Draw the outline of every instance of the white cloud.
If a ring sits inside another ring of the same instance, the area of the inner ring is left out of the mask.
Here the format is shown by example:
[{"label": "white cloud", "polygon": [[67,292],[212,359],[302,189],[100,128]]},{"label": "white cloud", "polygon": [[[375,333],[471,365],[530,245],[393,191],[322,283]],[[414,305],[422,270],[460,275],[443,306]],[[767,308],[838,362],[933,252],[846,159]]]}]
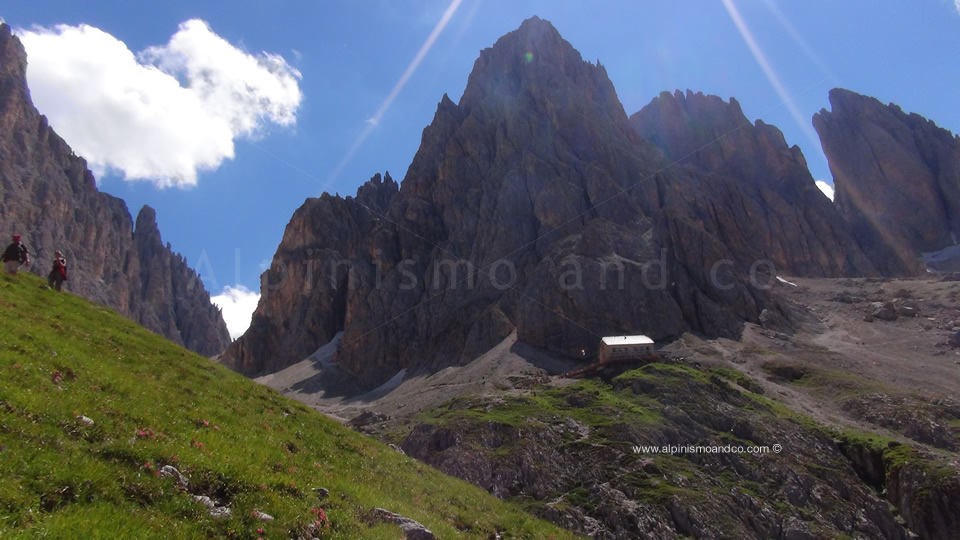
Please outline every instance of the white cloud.
[{"label": "white cloud", "polygon": [[960,0],[954,0],[954,5],[959,15],[960,13]]},{"label": "white cloud", "polygon": [[832,201],[834,200],[834,190],[833,186],[825,181],[820,180],[816,180],[815,183],[818,188]]},{"label": "white cloud", "polygon": [[300,74],[280,56],[268,53],[249,55],[215,34],[203,20],[184,21],[166,45],[151,47],[135,55],[122,41],[99,29],[87,25],[17,30],[28,54],[28,82],[35,105],[79,155],[85,156],[94,170],[117,172],[127,180],[147,179],[162,187],[189,187],[197,183],[197,171],[216,169],[224,159],[234,158],[234,139],[259,135],[268,124],[293,125],[302,96],[299,87]]},{"label": "white cloud", "polygon": [[212,303],[222,309],[222,314],[232,339],[236,339],[244,333],[250,325],[252,315],[256,308],[260,298],[260,294],[252,291],[241,285],[235,287],[228,286],[218,295],[211,298]]}]

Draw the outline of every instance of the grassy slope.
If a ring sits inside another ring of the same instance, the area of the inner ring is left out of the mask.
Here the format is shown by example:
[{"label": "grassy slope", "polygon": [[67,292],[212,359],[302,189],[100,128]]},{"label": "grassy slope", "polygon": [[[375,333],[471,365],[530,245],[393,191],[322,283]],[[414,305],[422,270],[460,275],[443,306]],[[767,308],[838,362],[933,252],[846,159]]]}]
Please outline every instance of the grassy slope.
[{"label": "grassy slope", "polygon": [[[45,290],[40,279],[23,274],[0,277],[0,467],[0,536],[110,538],[202,537],[275,538],[295,536],[318,517],[315,509],[323,509],[331,524],[323,536],[346,538],[400,538],[399,527],[370,522],[370,509],[381,506],[419,521],[440,537],[486,537],[498,530],[523,538],[566,538],[569,534],[533,518],[466,483],[441,474],[353,432],[291,400],[169,342],[117,314],[69,294]],[[213,520],[192,495],[201,493],[231,504],[232,517]],[[156,476],[156,469],[169,464],[178,467],[190,480],[190,494],[177,488],[172,479]],[[326,487],[332,495],[321,503],[310,489]],[[259,510],[277,518],[264,522],[251,515]],[[88,427],[77,416],[87,416],[96,423]]]}]

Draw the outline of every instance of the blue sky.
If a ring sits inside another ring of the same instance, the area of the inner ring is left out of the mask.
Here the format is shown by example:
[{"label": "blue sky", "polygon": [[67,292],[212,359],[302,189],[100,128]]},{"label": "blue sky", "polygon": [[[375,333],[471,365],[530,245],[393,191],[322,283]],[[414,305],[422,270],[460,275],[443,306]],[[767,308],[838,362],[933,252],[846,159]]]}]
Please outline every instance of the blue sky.
[{"label": "blue sky", "polygon": [[0,8],[0,16],[25,38],[31,67],[28,76],[37,106],[75,149],[87,148],[102,190],[125,199],[134,215],[144,203],[156,207],[161,234],[197,269],[223,307],[234,335],[248,322],[262,271],[273,254],[292,213],[306,199],[327,191],[348,196],[375,173],[387,171],[401,181],[443,93],[458,101],[478,52],[534,14],[549,20],[588,61],[602,61],[628,114],[635,112],[663,90],[688,89],[737,99],[750,120],[759,118],[782,129],[789,144],[801,145],[815,179],[832,180],[809,121],[812,115],[828,105],[827,90],[839,85],[923,115],[955,133],[960,131],[960,109],[956,106],[960,77],[960,0],[824,0],[524,1],[488,0],[236,2],[6,1]]}]

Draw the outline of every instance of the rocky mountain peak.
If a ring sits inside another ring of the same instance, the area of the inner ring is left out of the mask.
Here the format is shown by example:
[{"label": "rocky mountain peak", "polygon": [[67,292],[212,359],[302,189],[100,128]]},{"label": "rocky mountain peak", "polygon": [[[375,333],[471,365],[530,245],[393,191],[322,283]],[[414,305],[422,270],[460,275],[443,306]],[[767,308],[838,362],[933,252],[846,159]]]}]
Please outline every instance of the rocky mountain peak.
[{"label": "rocky mountain peak", "polygon": [[625,120],[626,116],[604,67],[584,61],[578,51],[564,39],[550,22],[535,16],[524,21],[518,29],[503,36],[491,47],[481,51],[470,75],[460,106],[469,110],[477,106],[499,111],[516,105],[562,108],[578,104],[595,108],[616,121]]},{"label": "rocky mountain peak", "polygon": [[830,92],[831,111],[821,110],[813,119],[834,178],[837,206],[873,259],[888,273],[907,274],[920,272],[918,257],[921,252],[931,252],[953,245],[960,234],[960,141],[951,133],[919,115],[906,113],[898,106],[842,89],[835,89]]},{"label": "rocky mountain peak", "polygon": [[144,205],[138,214],[135,223],[135,234],[141,236],[155,236],[159,238],[160,235],[156,219],[156,211],[148,205]]},{"label": "rocky mountain peak", "polygon": [[[642,137],[657,146],[675,166],[689,166],[714,176],[703,189],[713,191],[713,201],[737,201],[729,206],[710,203],[721,214],[716,217],[718,229],[726,229],[725,242],[743,244],[736,252],[751,253],[753,258],[772,260],[783,273],[814,276],[875,275],[877,271],[851,235],[837,210],[816,186],[799,147],[788,145],[782,133],[775,127],[758,120],[750,122],[735,99],[724,100],[717,96],[678,90],[674,93],[663,92],[630,118],[630,124]],[[739,227],[745,234],[736,233]]]},{"label": "rocky mountain peak", "polygon": [[10,95],[10,85],[25,89],[24,85],[27,62],[26,53],[18,38],[12,34],[12,30],[10,26],[4,23],[0,23],[0,90],[4,96]]},{"label": "rocky mountain peak", "polygon": [[443,95],[399,190],[391,179],[377,175],[360,187],[355,198],[325,195],[307,201],[293,215],[269,270],[262,277],[262,296],[249,331],[225,351],[224,363],[246,374],[267,374],[301,361],[343,331],[337,355],[340,367],[367,388],[379,385],[401,370],[433,370],[474,359],[514,333],[519,341],[566,356],[595,347],[599,336],[641,334],[668,341],[690,329],[708,336],[737,337],[746,321],[789,329],[794,310],[770,293],[757,268],[771,281],[778,275],[828,277],[879,275],[833,204],[817,188],[798,146],[789,146],[780,130],[761,121],[749,122],[737,101],[691,92],[663,93],[628,120],[604,69],[584,60],[550,23],[533,17],[480,53],[459,104]]},{"label": "rocky mountain peak", "polygon": [[[761,312],[779,309],[767,293],[751,285],[746,275],[755,260],[770,259],[790,273],[843,276],[857,271],[827,226],[796,227],[792,217],[802,214],[797,197],[777,196],[778,208],[764,207],[766,193],[742,188],[745,180],[689,167],[669,167],[663,153],[631,127],[605,70],[586,61],[546,20],[530,19],[480,54],[458,105],[443,96],[398,192],[391,183],[376,176],[359,189],[356,199],[324,196],[306,201],[291,219],[270,269],[264,274],[261,300],[249,331],[225,352],[224,363],[247,374],[269,373],[307,357],[342,330],[339,364],[363,386],[379,385],[401,369],[436,369],[475,358],[515,332],[520,341],[567,355],[594,348],[598,336],[639,333],[667,340],[691,329],[713,336],[737,336],[744,321],[759,321]],[[710,269],[734,260],[719,289]],[[384,191],[385,210],[364,201]],[[568,288],[570,267],[583,272]],[[780,140],[787,157],[798,160]]]},{"label": "rocky mountain peak", "polygon": [[355,198],[358,203],[379,212],[385,212],[392,197],[399,192],[399,185],[387,171],[383,177],[377,173],[368,181],[362,185],[358,190]]},{"label": "rocky mountain peak", "polygon": [[[662,149],[671,160],[694,157],[701,148],[739,128],[750,125],[738,102],[733,98],[726,102],[718,96],[694,92],[688,89],[685,93],[680,90],[673,92],[663,91],[646,106],[631,116],[631,123],[639,133]],[[696,130],[689,129],[690,125],[697,126]]]},{"label": "rocky mountain peak", "polygon": [[789,147],[778,129],[761,121],[749,122],[736,98],[725,101],[718,96],[688,90],[684,93],[678,90],[673,93],[663,92],[642,109],[630,117],[631,124],[643,137],[661,148],[670,160],[694,164],[709,171],[733,173],[743,180],[782,187],[786,184],[806,184],[814,189],[813,181],[806,169],[806,163],[798,147]]}]

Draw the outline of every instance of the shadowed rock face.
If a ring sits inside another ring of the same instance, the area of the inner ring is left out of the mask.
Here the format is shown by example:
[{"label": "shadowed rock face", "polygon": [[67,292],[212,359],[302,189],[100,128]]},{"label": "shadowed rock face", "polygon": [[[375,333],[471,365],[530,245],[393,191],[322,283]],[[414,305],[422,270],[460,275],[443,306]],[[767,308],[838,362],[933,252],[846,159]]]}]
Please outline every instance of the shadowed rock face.
[{"label": "shadowed rock face", "polygon": [[663,92],[629,119],[639,134],[663,150],[667,158],[677,164],[687,164],[718,176],[713,182],[720,186],[713,196],[717,223],[725,242],[739,252],[752,253],[755,258],[769,260],[785,272],[812,277],[835,277],[857,275],[878,275],[877,270],[864,254],[837,210],[816,186],[798,146],[789,147],[778,129],[759,120],[751,124],[734,98],[725,103],[721,98],[688,91],[684,94]]},{"label": "shadowed rock face", "polygon": [[[325,195],[306,201],[289,222],[270,269],[262,277],[262,298],[249,331],[224,353],[224,363],[248,375],[273,372],[303,359],[343,329],[340,365],[367,386],[380,384],[402,368],[438,368],[474,358],[516,330],[519,340],[567,355],[594,350],[601,335],[641,333],[665,340],[690,329],[712,336],[737,336],[743,321],[773,320],[781,308],[764,290],[776,273],[823,276],[870,274],[875,272],[837,223],[835,213],[810,179],[798,150],[787,148],[777,130],[759,124],[751,128],[752,145],[745,152],[764,159],[757,166],[671,165],[664,152],[641,136],[642,117],[631,125],[602,66],[585,62],[548,22],[533,17],[480,54],[459,104],[444,96],[399,189],[393,180],[376,176],[351,199]],[[715,110],[740,121],[739,107],[718,102]],[[814,200],[814,208],[798,208]]]},{"label": "shadowed rock face", "polygon": [[916,114],[907,114],[894,104],[884,105],[875,99],[841,89],[830,91],[831,111],[822,110],[814,118],[814,125],[819,135],[834,178],[836,204],[870,257],[887,274],[909,274],[921,271],[917,259],[920,252],[935,251],[954,244],[960,228],[960,141],[948,131]]},{"label": "shadowed rock face", "polygon": [[18,39],[11,34],[9,26],[0,23],[0,198],[4,202],[0,219],[0,233],[5,246],[11,233],[20,233],[31,251],[32,271],[44,275],[49,272],[54,250],[63,251],[70,268],[67,290],[108,306],[159,334],[204,355],[213,355],[222,351],[230,340],[219,310],[210,303],[209,295],[193,270],[161,241],[153,209],[145,206],[138,217],[135,230],[131,216],[122,200],[98,191],[95,180],[86,165],[48,125],[46,120],[33,106],[26,83],[26,54]]}]

